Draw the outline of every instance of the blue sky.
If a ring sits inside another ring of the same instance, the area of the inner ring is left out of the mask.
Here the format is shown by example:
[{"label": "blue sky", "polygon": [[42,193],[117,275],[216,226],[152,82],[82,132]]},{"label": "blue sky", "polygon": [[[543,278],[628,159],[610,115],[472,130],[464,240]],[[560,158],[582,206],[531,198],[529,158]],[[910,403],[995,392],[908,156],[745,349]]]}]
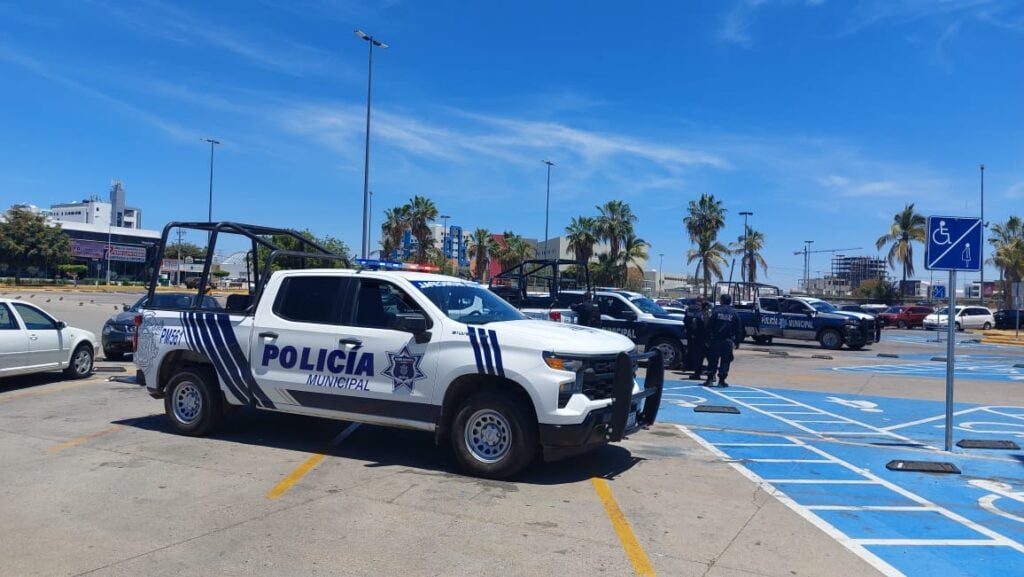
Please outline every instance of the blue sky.
[{"label": "blue sky", "polygon": [[[190,2],[83,0],[23,2],[0,0],[0,151],[0,204],[27,202],[42,205],[106,194],[111,178],[123,179],[130,204],[142,207],[146,228],[159,228],[169,220],[205,220],[209,150],[200,137],[218,138],[214,218],[300,228],[337,236],[358,249],[361,224],[367,49],[352,31],[361,27],[392,46],[375,54],[371,188],[375,193],[373,222],[380,223],[382,210],[417,194],[431,197],[454,224],[543,237],[546,158],[553,160],[551,220],[553,233],[608,199],[625,199],[639,216],[638,233],[652,244],[652,267],[664,252],[665,271],[682,271],[688,244],[681,222],[688,201],[709,191],[730,209],[723,238],[732,241],[742,233],[741,210],[754,211],[751,224],[767,236],[768,281],[790,288],[801,274],[803,240],[815,240],[815,248],[866,247],[853,253],[875,255],[874,242],[907,201],[924,214],[975,215],[979,209],[979,163],[986,163],[986,220],[1024,213],[1024,76],[1024,5],[1013,0],[764,0],[661,2],[406,1],[276,0]],[[814,256],[812,270],[828,269],[828,253]],[[928,276],[917,248],[918,277]]]}]

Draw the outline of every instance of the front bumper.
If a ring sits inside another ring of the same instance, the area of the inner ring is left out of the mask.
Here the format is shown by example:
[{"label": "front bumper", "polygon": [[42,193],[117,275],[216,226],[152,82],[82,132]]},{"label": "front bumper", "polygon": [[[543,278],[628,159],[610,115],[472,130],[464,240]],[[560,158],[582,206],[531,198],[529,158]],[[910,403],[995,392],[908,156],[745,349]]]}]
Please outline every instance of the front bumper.
[{"label": "front bumper", "polygon": [[133,335],[128,333],[115,330],[101,335],[102,348],[106,351],[118,352],[123,353],[128,353],[132,352],[133,344]]},{"label": "front bumper", "polygon": [[[579,454],[606,443],[620,441],[627,435],[651,425],[655,422],[660,405],[664,381],[664,368],[661,356],[658,350],[641,354],[620,353],[616,360],[615,379],[612,405],[590,412],[581,424],[570,425],[539,425],[539,438],[545,461],[551,461]],[[647,360],[647,371],[643,390],[633,395],[633,368],[635,360]]]}]

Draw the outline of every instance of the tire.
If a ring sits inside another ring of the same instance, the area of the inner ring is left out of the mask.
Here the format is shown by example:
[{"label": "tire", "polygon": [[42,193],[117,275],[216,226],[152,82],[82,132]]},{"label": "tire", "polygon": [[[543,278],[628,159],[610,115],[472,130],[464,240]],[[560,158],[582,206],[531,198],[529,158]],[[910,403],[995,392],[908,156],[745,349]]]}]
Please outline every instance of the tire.
[{"label": "tire", "polygon": [[125,359],[125,354],[121,352],[115,352],[104,350],[104,358],[109,361],[121,361]]},{"label": "tire", "polygon": [[957,322],[955,324],[955,331],[959,332],[963,330],[961,323]]},{"label": "tire", "polygon": [[654,341],[651,348],[661,351],[664,367],[667,369],[673,369],[681,368],[683,356],[682,348],[679,344],[663,338],[659,338]]},{"label": "tire", "polygon": [[77,346],[72,354],[69,365],[64,371],[64,375],[69,378],[78,379],[84,378],[90,375],[93,369],[94,353],[92,346],[87,343],[82,343]]},{"label": "tire", "polygon": [[904,330],[909,328],[906,322],[902,320],[899,320],[896,325],[898,329],[904,329]]},{"label": "tire", "polygon": [[754,336],[753,341],[757,344],[761,345],[768,344],[772,343],[772,336]]},{"label": "tire", "polygon": [[843,339],[840,332],[831,328],[827,328],[820,333],[818,339],[822,347],[831,350],[837,350],[841,348],[843,343]]},{"label": "tire", "polygon": [[538,442],[537,424],[531,410],[517,399],[502,393],[482,392],[470,396],[459,407],[454,418],[450,436],[455,455],[461,467],[471,475],[485,478],[498,479],[509,477],[521,471],[531,463],[537,454]]},{"label": "tire", "polygon": [[181,369],[171,377],[165,388],[165,411],[173,429],[178,433],[189,436],[205,436],[214,430],[222,423],[224,414],[222,398],[216,378],[213,371],[191,367]]},{"label": "tire", "polygon": [[991,323],[986,321],[983,325],[982,328],[984,330],[989,330],[992,328],[992,324]]}]

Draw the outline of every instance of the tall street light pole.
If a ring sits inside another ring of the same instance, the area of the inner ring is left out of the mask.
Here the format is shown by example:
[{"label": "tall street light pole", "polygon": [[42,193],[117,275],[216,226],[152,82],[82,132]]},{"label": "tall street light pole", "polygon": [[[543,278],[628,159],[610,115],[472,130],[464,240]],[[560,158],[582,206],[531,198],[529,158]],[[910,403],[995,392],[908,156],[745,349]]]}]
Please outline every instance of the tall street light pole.
[{"label": "tall street light pole", "polygon": [[546,200],[545,223],[545,232],[544,257],[547,257],[549,234],[549,219],[550,197],[551,167],[555,164],[548,160],[543,160],[542,162],[547,165],[547,185]]},{"label": "tall street light pole", "polygon": [[745,279],[746,283],[751,281],[746,270],[746,259],[750,256],[749,241],[749,229],[747,223],[747,217],[754,214],[750,211],[742,211],[738,213],[744,217],[744,254],[741,277]]},{"label": "tall street light pole", "polygon": [[362,258],[367,258],[369,247],[368,237],[369,229],[369,173],[370,139],[372,93],[372,75],[373,53],[374,47],[381,48],[388,48],[389,46],[360,30],[355,30],[355,34],[367,42],[369,46],[368,69],[368,81],[365,150],[364,165],[363,215],[362,245],[361,252]]},{"label": "tall street light pole", "polygon": [[664,253],[659,253],[660,260],[659,261],[659,296],[664,296],[664,287],[663,289],[664,281],[664,276],[663,265]]},{"label": "tall street light pole", "polygon": [[204,138],[199,140],[210,143],[210,162],[209,185],[208,210],[208,222],[212,222],[212,201],[213,189],[214,167],[214,146],[222,143],[214,139]]},{"label": "tall street light pole", "polygon": [[980,212],[982,228],[981,229],[981,245],[979,249],[979,255],[981,264],[980,271],[980,285],[979,290],[980,304],[983,308],[985,306],[984,265],[985,227],[987,226],[984,219],[984,177],[985,165],[980,163],[980,182],[981,208]]},{"label": "tall street light pole", "polygon": [[810,262],[810,245],[815,241],[811,240],[805,240],[804,259],[804,290],[807,295],[811,294],[809,288]]}]

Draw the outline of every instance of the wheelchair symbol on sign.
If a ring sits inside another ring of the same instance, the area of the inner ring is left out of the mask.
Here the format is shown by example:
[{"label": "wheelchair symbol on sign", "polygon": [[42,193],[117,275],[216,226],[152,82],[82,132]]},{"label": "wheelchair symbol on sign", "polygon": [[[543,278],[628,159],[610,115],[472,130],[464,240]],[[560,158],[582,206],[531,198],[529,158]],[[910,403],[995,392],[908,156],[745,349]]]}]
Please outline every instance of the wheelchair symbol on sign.
[{"label": "wheelchair symbol on sign", "polygon": [[933,245],[942,246],[952,244],[952,239],[946,226],[946,222],[944,220],[940,220],[938,228],[933,232],[932,237]]},{"label": "wheelchair symbol on sign", "polygon": [[996,515],[1018,522],[1024,523],[1024,517],[1005,510],[996,505],[996,501],[1003,498],[1015,501],[1019,504],[1024,504],[1024,492],[1018,491],[1014,491],[1010,484],[988,480],[976,479],[968,482],[968,484],[976,488],[990,492],[978,500],[979,505],[987,511]]}]

